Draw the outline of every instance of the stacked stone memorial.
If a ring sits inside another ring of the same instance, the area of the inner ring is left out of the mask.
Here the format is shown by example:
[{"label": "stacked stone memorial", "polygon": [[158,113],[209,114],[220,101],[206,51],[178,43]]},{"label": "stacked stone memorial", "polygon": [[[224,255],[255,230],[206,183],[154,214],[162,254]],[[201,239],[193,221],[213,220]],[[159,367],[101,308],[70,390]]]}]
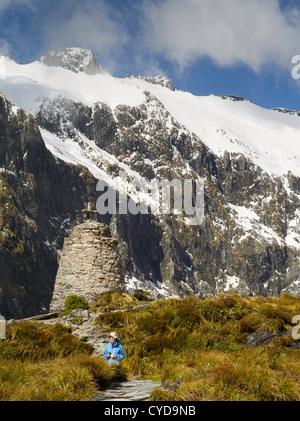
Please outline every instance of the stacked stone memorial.
[{"label": "stacked stone memorial", "polygon": [[87,212],[87,219],[84,223],[75,226],[71,232],[70,237],[65,239],[63,250],[55,282],[55,286],[50,308],[51,312],[60,311],[64,308],[64,303],[67,296],[72,295],[77,295],[85,298],[87,302],[95,301],[100,294],[116,290],[121,291],[125,291],[125,283],[122,269],[119,258],[118,249],[118,241],[112,237],[108,226],[93,220],[91,215],[93,212],[90,208],[86,210]]}]

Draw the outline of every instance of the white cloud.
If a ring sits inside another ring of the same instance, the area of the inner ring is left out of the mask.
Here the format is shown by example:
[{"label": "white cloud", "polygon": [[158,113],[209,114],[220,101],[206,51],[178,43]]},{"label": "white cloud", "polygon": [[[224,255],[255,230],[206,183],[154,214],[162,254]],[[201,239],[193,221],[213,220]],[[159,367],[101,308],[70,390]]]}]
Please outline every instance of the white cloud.
[{"label": "white cloud", "polygon": [[0,0],[0,12],[2,12],[8,8],[9,7],[23,5],[25,6],[32,7],[32,0]]},{"label": "white cloud", "polygon": [[135,71],[139,74],[145,76],[156,76],[158,75],[163,76],[167,76],[163,69],[162,70],[161,65],[157,59],[150,54],[146,54],[148,53],[137,48],[136,51],[134,58],[134,65],[136,69]]},{"label": "white cloud", "polygon": [[10,56],[13,52],[13,47],[11,41],[7,39],[9,34],[11,39],[13,34],[15,38],[17,33],[17,28],[14,23],[6,26],[4,21],[5,17],[4,12],[8,10],[15,11],[16,7],[23,6],[30,8],[33,12],[34,8],[31,0],[0,0],[0,27],[2,27],[2,36],[0,40],[0,51]]},{"label": "white cloud", "polygon": [[166,0],[162,2],[155,2],[151,0],[146,0],[143,6],[145,21],[145,29],[148,48],[157,53],[163,54],[170,60],[177,63],[182,69],[200,58],[208,57],[221,67],[232,66],[243,63],[258,73],[265,65],[273,64],[286,68],[291,68],[291,60],[294,55],[300,52],[300,29],[299,10],[294,8],[284,12],[280,9],[279,0]]},{"label": "white cloud", "polygon": [[7,40],[3,39],[1,39],[0,42],[0,52],[1,52],[7,55],[10,55],[11,51],[11,47]]},{"label": "white cloud", "polygon": [[7,8],[8,5],[12,3],[12,0],[1,0],[0,3],[0,11],[1,11]]},{"label": "white cloud", "polygon": [[92,50],[96,55],[100,56],[103,64],[112,71],[116,62],[114,53],[122,48],[128,42],[128,36],[125,27],[121,21],[121,17],[116,12],[112,10],[104,0],[89,0],[84,2],[75,0],[69,4],[71,13],[64,17],[60,16],[58,23],[50,19],[46,32],[47,43],[48,47],[53,49],[69,47],[80,47]]}]

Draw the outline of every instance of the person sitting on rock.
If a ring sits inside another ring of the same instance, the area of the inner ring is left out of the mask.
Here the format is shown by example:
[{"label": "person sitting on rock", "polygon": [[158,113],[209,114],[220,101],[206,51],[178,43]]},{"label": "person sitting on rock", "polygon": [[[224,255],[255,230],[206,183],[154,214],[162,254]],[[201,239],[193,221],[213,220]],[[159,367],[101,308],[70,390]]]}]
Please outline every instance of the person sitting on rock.
[{"label": "person sitting on rock", "polygon": [[109,365],[114,363],[119,364],[119,361],[123,360],[125,358],[125,354],[122,345],[120,344],[120,340],[115,332],[111,332],[109,336],[109,342],[106,346],[104,352],[104,358],[108,361]]}]

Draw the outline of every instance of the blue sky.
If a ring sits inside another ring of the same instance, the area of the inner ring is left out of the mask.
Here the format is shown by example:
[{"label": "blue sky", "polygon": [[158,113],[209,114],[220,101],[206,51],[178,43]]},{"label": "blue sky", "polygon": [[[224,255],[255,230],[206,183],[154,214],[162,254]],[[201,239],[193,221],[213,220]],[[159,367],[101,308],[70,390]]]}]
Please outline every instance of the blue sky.
[{"label": "blue sky", "polygon": [[231,94],[248,98],[253,102],[266,108],[281,107],[300,110],[300,80],[292,79],[292,56],[300,55],[300,0],[115,0],[0,0],[0,47],[19,63],[27,63],[35,60],[47,50],[74,46],[90,49],[94,52],[100,64],[113,75],[120,76],[130,73],[149,75],[164,74],[172,80],[176,88],[189,91],[197,95],[220,94]]}]

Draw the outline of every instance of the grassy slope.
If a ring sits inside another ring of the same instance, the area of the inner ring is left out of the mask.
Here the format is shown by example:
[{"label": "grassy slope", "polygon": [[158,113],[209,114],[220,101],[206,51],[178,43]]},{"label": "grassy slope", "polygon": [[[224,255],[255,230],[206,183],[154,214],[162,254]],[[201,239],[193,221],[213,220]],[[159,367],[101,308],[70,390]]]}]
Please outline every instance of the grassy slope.
[{"label": "grassy slope", "polygon": [[24,401],[29,400],[39,401],[76,400],[88,400],[94,394],[97,387],[103,387],[113,380],[126,380],[126,375],[123,367],[110,367],[101,357],[91,357],[92,347],[77,339],[70,333],[70,329],[58,324],[54,326],[48,326],[42,323],[30,321],[15,322],[8,327],[6,340],[0,343],[0,400]]},{"label": "grassy slope", "polygon": [[142,303],[127,294],[104,294],[89,310],[100,312],[96,322],[106,331],[114,330],[121,336],[127,359],[118,367],[111,367],[100,357],[91,357],[91,347],[72,336],[69,329],[59,325],[49,326],[36,322],[19,322],[8,326],[7,340],[0,342],[0,400],[76,400],[89,399],[94,393],[96,387],[104,387],[112,379],[124,379],[132,374],[162,378],[165,389],[152,392],[152,400],[300,400],[300,350],[291,348],[296,342],[290,334],[272,340],[267,346],[245,347],[248,335],[257,331],[278,333],[291,328],[291,318],[300,313],[300,299],[286,295],[276,298],[245,298],[235,295],[227,295],[201,300],[191,297],[150,302],[135,311],[124,312],[111,310],[131,309]]},{"label": "grassy slope", "polygon": [[116,330],[122,338],[127,355],[125,365],[131,372],[145,376],[161,376],[166,386],[166,390],[152,392],[152,399],[163,400],[300,400],[300,350],[289,348],[296,342],[290,334],[275,339],[267,345],[254,347],[245,347],[248,335],[255,331],[279,333],[286,329],[292,330],[291,321],[293,316],[300,313],[300,299],[283,294],[280,298],[245,298],[235,295],[220,295],[219,297],[201,300],[191,297],[180,299],[160,300],[149,304],[148,308],[144,308],[135,312],[123,313],[119,312],[98,317],[98,322],[104,328]]}]

